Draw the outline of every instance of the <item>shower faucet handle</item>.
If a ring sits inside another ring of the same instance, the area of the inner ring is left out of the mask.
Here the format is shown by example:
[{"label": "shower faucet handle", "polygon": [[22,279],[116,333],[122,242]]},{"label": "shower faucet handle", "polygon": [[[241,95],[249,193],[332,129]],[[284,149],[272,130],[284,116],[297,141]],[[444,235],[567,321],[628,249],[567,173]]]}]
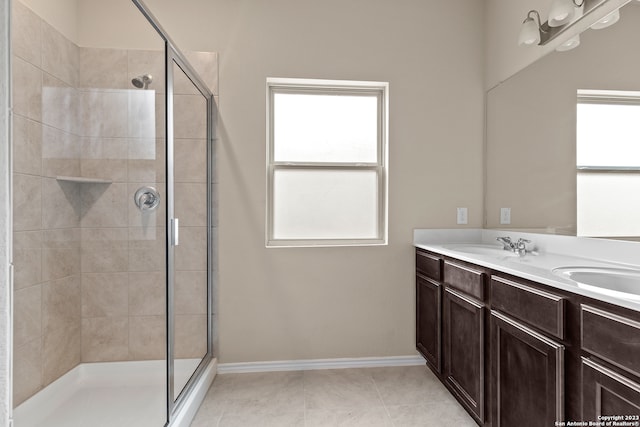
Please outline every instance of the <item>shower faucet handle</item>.
[{"label": "shower faucet handle", "polygon": [[153,187],[144,186],[138,189],[134,196],[134,201],[136,205],[142,212],[146,212],[155,210],[159,206],[160,200],[160,195],[158,191]]}]

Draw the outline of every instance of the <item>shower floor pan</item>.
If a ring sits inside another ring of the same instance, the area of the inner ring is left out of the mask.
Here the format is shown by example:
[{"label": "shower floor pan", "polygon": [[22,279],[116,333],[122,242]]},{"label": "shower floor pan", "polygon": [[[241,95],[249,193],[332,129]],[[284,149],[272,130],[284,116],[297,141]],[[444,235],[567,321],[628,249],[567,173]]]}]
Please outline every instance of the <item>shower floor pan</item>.
[{"label": "shower floor pan", "polygon": [[[14,427],[130,427],[162,427],[166,420],[165,361],[154,361],[111,362],[101,363],[85,363],[79,365],[26,401],[14,409]],[[187,425],[195,414],[215,375],[215,359],[210,364],[178,418],[184,420],[173,425]],[[184,384],[200,361],[199,359],[181,359],[175,361],[175,378],[177,384]]]}]

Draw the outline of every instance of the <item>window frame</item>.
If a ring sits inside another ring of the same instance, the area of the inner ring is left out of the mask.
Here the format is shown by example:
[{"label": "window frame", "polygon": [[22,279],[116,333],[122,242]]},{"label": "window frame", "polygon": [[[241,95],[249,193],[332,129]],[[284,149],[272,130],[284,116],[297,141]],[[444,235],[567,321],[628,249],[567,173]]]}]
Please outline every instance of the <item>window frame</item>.
[{"label": "window frame", "polygon": [[[388,101],[389,83],[383,82],[281,78],[280,78],[267,78],[266,93],[266,135],[267,143],[266,164],[267,183],[266,224],[265,243],[266,247],[319,247],[342,246],[376,246],[388,244]],[[376,237],[371,239],[355,238],[333,239],[310,238],[300,239],[276,239],[273,234],[274,220],[274,177],[277,170],[317,170],[374,171],[377,175],[377,222],[378,228]],[[377,143],[377,162],[366,163],[358,162],[274,161],[274,95],[278,93],[360,96],[376,95],[378,104]]]}]

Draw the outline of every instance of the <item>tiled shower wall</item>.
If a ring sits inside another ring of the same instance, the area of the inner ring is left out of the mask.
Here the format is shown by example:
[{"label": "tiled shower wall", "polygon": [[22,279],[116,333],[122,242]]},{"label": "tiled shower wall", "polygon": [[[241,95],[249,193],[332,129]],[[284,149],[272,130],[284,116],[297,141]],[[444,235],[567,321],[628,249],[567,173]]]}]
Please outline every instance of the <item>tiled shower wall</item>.
[{"label": "tiled shower wall", "polygon": [[78,364],[81,358],[81,268],[80,189],[78,185],[56,182],[56,175],[80,175],[80,141],[76,116],[79,49],[19,3],[13,2],[13,140],[14,284],[14,401],[16,405]]},{"label": "tiled shower wall", "polygon": [[[164,206],[152,213],[141,213],[132,201],[136,189],[147,184],[156,187],[165,201],[164,82],[163,52],[155,51],[84,48],[74,44],[16,0],[13,7],[13,74],[14,284],[14,406],[19,404],[81,362],[154,359],[165,358],[165,247]],[[206,263],[180,265],[176,259],[176,357],[200,357],[204,354],[201,339],[206,323],[201,290],[187,278],[206,274]],[[186,55],[215,93],[217,86],[217,55],[213,53],[194,53]],[[185,261],[199,259],[195,254],[206,253],[206,228],[200,227],[192,239],[182,239],[181,248]],[[201,152],[186,146],[198,142],[186,140],[185,145],[175,144],[185,165],[202,163]],[[155,79],[147,91],[133,88],[131,78],[148,72]],[[112,181],[104,184],[71,182],[55,179],[60,176],[87,177]],[[197,207],[203,194],[183,190],[180,203]],[[189,185],[205,185],[201,175],[185,178]],[[183,114],[183,128],[193,127],[192,114]]]}]

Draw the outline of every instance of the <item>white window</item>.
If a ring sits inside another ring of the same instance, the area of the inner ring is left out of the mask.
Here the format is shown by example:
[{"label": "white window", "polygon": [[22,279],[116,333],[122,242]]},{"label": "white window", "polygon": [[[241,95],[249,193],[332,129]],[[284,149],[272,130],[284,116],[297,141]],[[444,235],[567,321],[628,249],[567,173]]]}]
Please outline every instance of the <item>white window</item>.
[{"label": "white window", "polygon": [[317,246],[387,244],[387,109],[388,83],[268,78],[267,83],[267,137],[268,141],[267,166],[268,193],[267,214],[267,246]]},{"label": "white window", "polygon": [[578,90],[576,142],[577,154],[577,234],[581,236],[604,237],[628,237],[640,235],[640,144],[640,92]]}]

